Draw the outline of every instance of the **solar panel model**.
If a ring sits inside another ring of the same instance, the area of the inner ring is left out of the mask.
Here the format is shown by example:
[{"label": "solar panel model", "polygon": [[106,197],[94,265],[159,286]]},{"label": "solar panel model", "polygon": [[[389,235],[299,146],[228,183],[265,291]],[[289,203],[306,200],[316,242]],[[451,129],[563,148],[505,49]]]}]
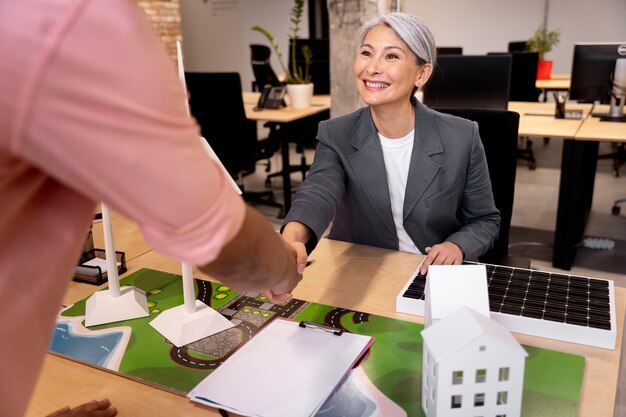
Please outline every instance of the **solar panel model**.
[{"label": "solar panel model", "polygon": [[[616,339],[616,326],[614,288],[614,281],[496,265],[486,264],[490,308],[491,318],[505,326],[509,331],[609,349],[615,349]],[[396,300],[396,312],[424,316],[426,276],[419,274],[419,267],[399,293]]]}]

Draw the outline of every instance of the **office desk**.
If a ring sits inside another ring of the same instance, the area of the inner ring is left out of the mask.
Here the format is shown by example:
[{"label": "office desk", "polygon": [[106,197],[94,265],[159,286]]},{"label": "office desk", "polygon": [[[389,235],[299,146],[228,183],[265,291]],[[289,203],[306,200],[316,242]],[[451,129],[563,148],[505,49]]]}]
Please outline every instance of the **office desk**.
[{"label": "office desk", "polygon": [[[298,298],[415,322],[422,322],[422,318],[395,312],[395,297],[421,260],[423,256],[322,239],[314,253],[314,260],[305,272],[305,278],[294,292],[294,296]],[[107,397],[118,407],[121,416],[145,417],[164,416],[218,416],[217,411],[194,405],[185,398],[122,377],[49,354],[28,412],[27,417],[40,417],[71,402],[72,405],[98,398]],[[586,356],[586,363],[580,402],[579,417],[613,416],[624,321],[626,289],[616,287],[617,346],[615,351],[522,335],[516,335],[521,343]],[[145,267],[180,273],[180,263],[149,252],[128,262],[129,273]],[[74,297],[71,302],[91,294],[96,287],[72,282],[69,294]]]},{"label": "office desk", "polygon": [[574,119],[558,119],[554,118],[555,110],[555,103],[525,102],[517,102],[513,101],[508,103],[508,110],[516,112],[520,114],[520,120],[518,133],[520,136],[539,137],[547,137],[565,139],[570,139],[574,137],[583,121],[591,111],[593,105],[589,104],[580,104],[566,103],[566,110],[582,110],[582,119],[578,120]]},{"label": "office desk", "polygon": [[[587,220],[592,204],[599,142],[603,141],[620,142],[626,142],[626,123],[604,122],[596,117],[588,116],[582,122],[574,136],[574,140],[566,140],[564,144],[562,160],[557,217],[553,262],[554,266],[567,269],[571,267],[578,248],[577,244],[582,241]],[[594,112],[608,112],[608,105],[594,107]]]},{"label": "office desk", "polygon": [[571,78],[570,74],[552,74],[550,80],[536,80],[536,88],[542,89],[543,98],[543,102],[547,102],[548,97],[547,94],[550,91],[568,91],[570,87]]},{"label": "office desk", "polygon": [[570,86],[571,78],[569,74],[553,74],[549,80],[536,80],[536,88],[548,90],[568,90]]},{"label": "office desk", "polygon": [[250,120],[280,123],[282,125],[281,134],[281,152],[283,168],[282,175],[283,181],[284,203],[284,211],[285,215],[289,211],[292,199],[290,173],[287,168],[289,167],[289,151],[290,123],[322,112],[330,109],[330,95],[317,95],[313,97],[311,107],[304,109],[293,109],[289,107],[278,109],[263,109],[259,111],[253,111],[259,99],[260,93],[244,92],[243,95],[246,117]]},{"label": "office desk", "polygon": [[559,195],[553,253],[553,267],[570,270],[575,256],[576,244],[580,242],[586,221],[586,216],[581,216],[579,211],[571,208],[581,205],[582,201],[589,202],[587,209],[591,208],[591,198],[593,191],[593,180],[589,188],[588,179],[580,189],[572,188],[581,185],[582,177],[587,179],[595,174],[595,163],[597,152],[597,143],[584,146],[575,143],[575,138],[580,128],[588,118],[593,106],[589,104],[580,104],[566,103],[566,109],[582,110],[582,119],[558,119],[554,118],[555,103],[515,102],[509,102],[509,109],[520,114],[519,136],[548,137],[564,139],[559,190]]},{"label": "office desk", "polygon": [[[612,122],[604,122],[596,117],[588,117],[580,127],[575,136],[575,140],[590,141],[626,142],[626,123]],[[609,105],[599,105],[594,107],[594,113],[607,113],[609,110]]]}]

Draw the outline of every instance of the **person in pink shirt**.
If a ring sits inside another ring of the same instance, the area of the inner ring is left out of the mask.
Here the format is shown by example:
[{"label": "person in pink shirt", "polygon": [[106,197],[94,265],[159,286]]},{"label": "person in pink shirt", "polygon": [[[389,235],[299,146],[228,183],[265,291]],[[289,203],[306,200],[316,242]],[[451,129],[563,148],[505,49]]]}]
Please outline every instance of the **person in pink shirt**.
[{"label": "person in pink shirt", "polygon": [[[46,352],[56,314],[78,258],[97,203],[101,201],[138,224],[152,249],[192,264],[238,290],[262,290],[279,300],[288,298],[301,277],[306,259],[296,259],[296,252],[282,240],[263,216],[245,205],[201,146],[198,125],[186,115],[185,98],[173,65],[134,1],[125,0],[34,0],[4,1],[0,1],[0,224],[0,388],[1,415],[16,417],[24,414]],[[81,416],[116,415],[107,400],[57,412],[53,415]]]}]

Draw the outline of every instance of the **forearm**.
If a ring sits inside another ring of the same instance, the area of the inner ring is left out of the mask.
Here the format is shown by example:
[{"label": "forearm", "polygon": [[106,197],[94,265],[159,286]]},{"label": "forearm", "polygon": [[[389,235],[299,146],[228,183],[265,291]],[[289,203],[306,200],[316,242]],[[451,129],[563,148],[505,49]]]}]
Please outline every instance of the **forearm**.
[{"label": "forearm", "polygon": [[301,277],[296,270],[295,254],[289,252],[279,234],[275,232],[267,219],[250,207],[246,207],[246,215],[242,227],[235,237],[224,247],[216,260],[199,268],[204,272],[239,291],[254,291],[273,290],[278,293],[289,292],[295,287]]},{"label": "forearm", "polygon": [[[305,181],[299,187],[290,210],[285,218],[281,232],[286,240],[299,242],[305,244],[308,252],[312,251],[335,216],[345,194],[346,175],[343,162],[337,151],[325,144],[327,135],[321,135],[315,155],[315,159]],[[322,131],[323,122],[320,126],[320,131]]]}]

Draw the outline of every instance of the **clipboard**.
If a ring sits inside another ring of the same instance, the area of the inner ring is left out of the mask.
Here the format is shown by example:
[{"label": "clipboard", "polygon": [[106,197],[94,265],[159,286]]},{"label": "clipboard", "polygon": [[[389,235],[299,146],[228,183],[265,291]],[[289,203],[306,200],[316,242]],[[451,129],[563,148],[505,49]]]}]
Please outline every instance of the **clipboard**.
[{"label": "clipboard", "polygon": [[374,341],[373,337],[358,335],[310,322],[300,322],[279,318],[268,325],[193,389],[188,395],[191,400],[246,416],[285,417],[314,415]]}]

